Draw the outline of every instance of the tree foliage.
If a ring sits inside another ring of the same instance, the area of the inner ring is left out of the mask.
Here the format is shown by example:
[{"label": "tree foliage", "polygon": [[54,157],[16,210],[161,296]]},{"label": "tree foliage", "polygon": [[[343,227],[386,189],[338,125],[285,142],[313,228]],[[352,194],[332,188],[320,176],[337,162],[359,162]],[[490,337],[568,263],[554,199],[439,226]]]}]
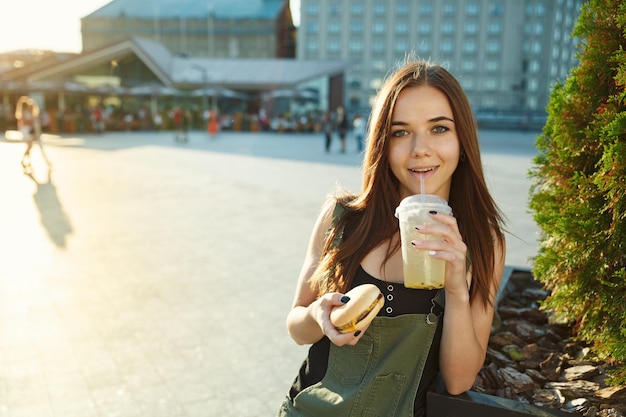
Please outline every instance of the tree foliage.
[{"label": "tree foliage", "polygon": [[538,154],[530,174],[534,182],[530,195],[530,209],[542,232],[539,250],[533,269],[534,276],[552,292],[543,305],[562,318],[574,323],[577,337],[590,343],[599,356],[614,363],[612,383],[626,383],[626,51],[626,0],[589,0],[582,8],[573,35],[581,43],[577,56],[579,64],[565,81],[554,86],[548,107],[548,120],[537,142]]}]

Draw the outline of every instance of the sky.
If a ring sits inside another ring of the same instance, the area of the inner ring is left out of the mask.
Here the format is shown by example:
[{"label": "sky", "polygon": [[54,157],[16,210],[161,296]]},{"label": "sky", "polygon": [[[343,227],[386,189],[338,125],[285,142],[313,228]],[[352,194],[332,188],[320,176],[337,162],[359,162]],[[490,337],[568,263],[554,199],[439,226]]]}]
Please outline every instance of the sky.
[{"label": "sky", "polygon": [[[81,52],[82,48],[80,29],[80,19],[110,2],[112,0],[0,0],[0,53],[23,49],[44,49],[59,52]],[[295,21],[299,18],[293,10],[299,8],[299,0],[290,0]]]}]

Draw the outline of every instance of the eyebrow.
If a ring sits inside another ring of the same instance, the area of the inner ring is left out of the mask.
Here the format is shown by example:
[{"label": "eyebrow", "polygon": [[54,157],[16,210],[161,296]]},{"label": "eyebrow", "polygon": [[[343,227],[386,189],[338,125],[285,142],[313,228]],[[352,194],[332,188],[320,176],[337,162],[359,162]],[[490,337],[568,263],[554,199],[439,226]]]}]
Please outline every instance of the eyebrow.
[{"label": "eyebrow", "polygon": [[[427,121],[430,122],[438,122],[443,120],[452,122],[453,124],[454,122],[454,120],[448,117],[444,116],[440,116],[431,119]],[[405,125],[409,124],[407,122],[397,121],[392,121],[391,124],[392,126],[397,125]]]}]

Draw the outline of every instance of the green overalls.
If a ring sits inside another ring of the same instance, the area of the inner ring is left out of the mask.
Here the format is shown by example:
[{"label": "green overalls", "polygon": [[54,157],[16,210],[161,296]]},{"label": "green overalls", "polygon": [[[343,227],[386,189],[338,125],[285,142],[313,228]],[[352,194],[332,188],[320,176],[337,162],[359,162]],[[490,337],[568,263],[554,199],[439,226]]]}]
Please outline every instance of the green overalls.
[{"label": "green overalls", "polygon": [[[324,417],[328,416],[337,417],[413,417],[414,402],[423,371],[436,330],[442,319],[432,312],[428,314],[411,314],[394,317],[376,317],[367,330],[356,345],[338,347],[331,343],[327,371],[322,381],[307,388],[297,394],[292,403],[288,397],[282,404],[277,417]],[[435,301],[443,306],[443,291],[440,291]]]}]

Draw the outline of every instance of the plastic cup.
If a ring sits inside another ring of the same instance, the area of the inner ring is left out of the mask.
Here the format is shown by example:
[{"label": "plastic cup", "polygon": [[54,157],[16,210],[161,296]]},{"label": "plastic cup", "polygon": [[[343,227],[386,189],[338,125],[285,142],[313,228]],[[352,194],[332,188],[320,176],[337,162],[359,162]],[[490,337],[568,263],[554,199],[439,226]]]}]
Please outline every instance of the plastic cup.
[{"label": "plastic cup", "polygon": [[409,288],[430,289],[443,288],[445,275],[445,261],[432,257],[427,250],[416,249],[410,242],[414,240],[441,240],[442,238],[438,236],[421,234],[415,226],[432,223],[437,223],[428,212],[435,211],[449,214],[453,213],[445,200],[438,196],[427,194],[419,194],[404,198],[396,209],[395,214],[399,221],[403,264],[404,286]]}]

